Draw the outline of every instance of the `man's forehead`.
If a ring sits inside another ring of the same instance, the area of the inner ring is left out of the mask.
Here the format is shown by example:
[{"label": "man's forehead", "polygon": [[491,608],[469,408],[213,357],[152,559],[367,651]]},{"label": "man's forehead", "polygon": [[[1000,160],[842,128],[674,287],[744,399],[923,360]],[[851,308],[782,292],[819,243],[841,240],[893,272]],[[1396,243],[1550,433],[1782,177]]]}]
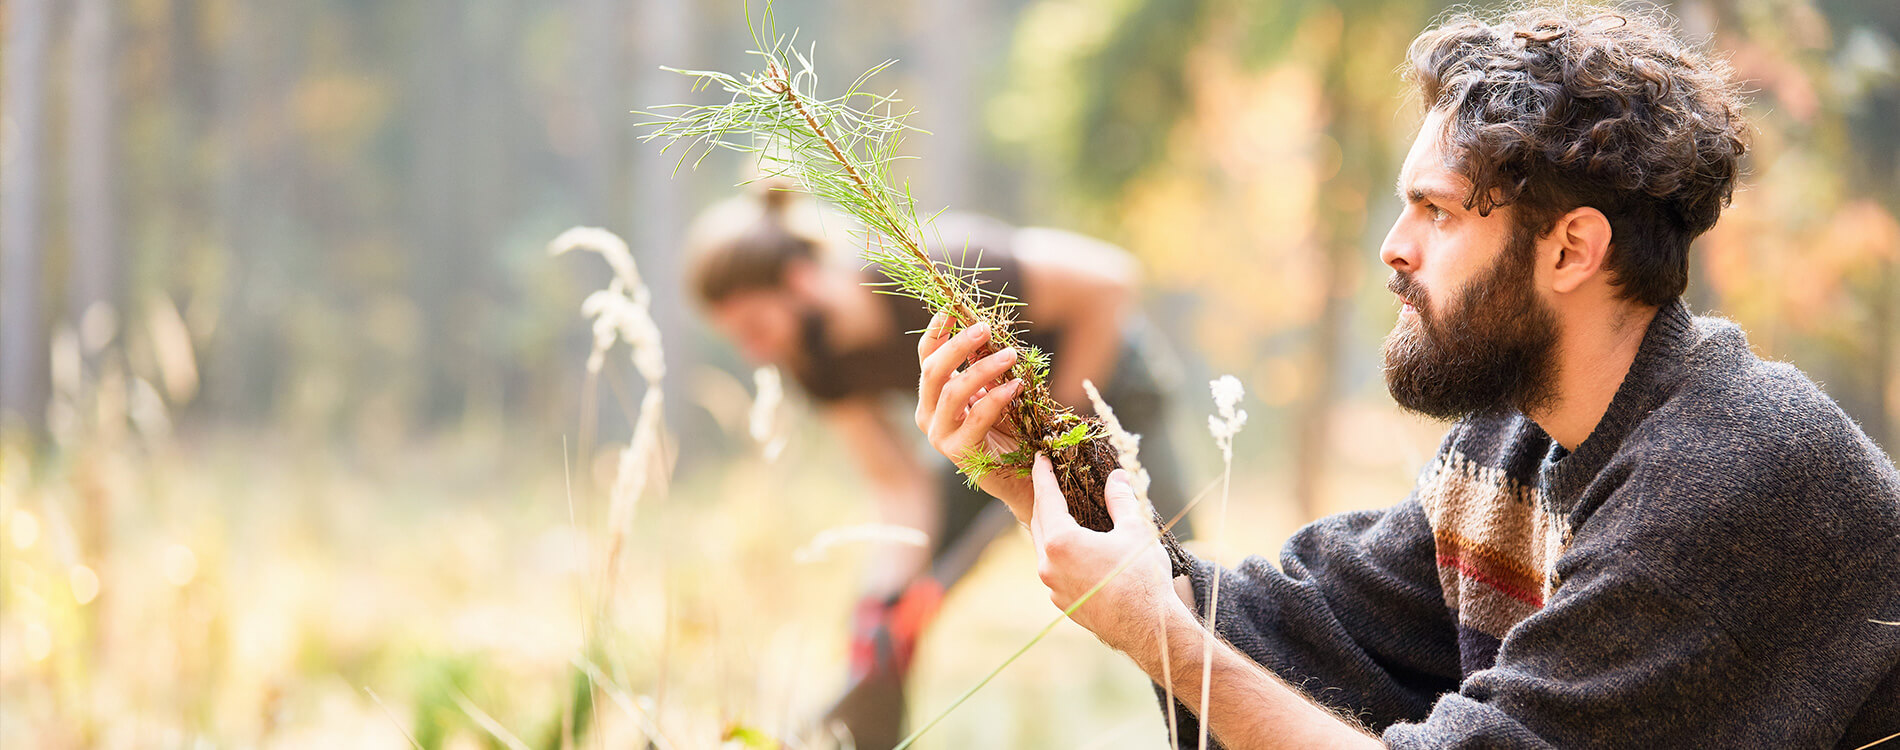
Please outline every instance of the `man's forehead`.
[{"label": "man's forehead", "polygon": [[1399,173],[1395,187],[1397,195],[1403,199],[1411,200],[1420,196],[1437,200],[1462,202],[1470,187],[1470,180],[1447,165],[1440,149],[1444,122],[1442,113],[1434,112],[1425,119]]}]

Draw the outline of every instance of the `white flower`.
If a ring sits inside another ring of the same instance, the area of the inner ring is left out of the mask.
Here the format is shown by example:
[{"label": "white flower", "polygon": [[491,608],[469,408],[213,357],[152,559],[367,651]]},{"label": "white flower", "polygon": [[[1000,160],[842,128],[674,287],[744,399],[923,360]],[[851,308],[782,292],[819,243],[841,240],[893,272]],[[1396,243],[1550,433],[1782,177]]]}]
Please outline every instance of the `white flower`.
[{"label": "white flower", "polygon": [[1208,421],[1210,433],[1221,449],[1225,460],[1231,462],[1233,437],[1246,425],[1247,412],[1236,408],[1245,393],[1240,381],[1232,375],[1224,375],[1210,383],[1210,390],[1217,408],[1218,416],[1210,415]]},{"label": "white flower", "polygon": [[1210,388],[1214,401],[1223,414],[1229,413],[1239,402],[1244,395],[1244,388],[1239,379],[1232,375],[1224,375],[1210,383]]}]

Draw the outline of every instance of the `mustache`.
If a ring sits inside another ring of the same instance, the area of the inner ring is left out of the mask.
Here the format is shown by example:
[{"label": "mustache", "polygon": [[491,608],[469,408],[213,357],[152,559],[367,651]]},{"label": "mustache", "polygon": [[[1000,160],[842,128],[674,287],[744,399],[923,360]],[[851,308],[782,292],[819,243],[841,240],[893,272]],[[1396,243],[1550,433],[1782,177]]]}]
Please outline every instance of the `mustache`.
[{"label": "mustache", "polygon": [[1395,271],[1389,278],[1386,286],[1388,290],[1416,309],[1422,311],[1426,309],[1427,295],[1421,284],[1410,273]]}]

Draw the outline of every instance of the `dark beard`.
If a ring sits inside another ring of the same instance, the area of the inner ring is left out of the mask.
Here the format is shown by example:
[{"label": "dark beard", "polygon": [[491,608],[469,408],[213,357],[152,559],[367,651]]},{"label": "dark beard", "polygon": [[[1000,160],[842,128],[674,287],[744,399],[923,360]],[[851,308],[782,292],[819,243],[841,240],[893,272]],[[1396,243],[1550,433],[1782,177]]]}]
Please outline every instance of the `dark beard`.
[{"label": "dark beard", "polygon": [[1402,323],[1386,337],[1383,348],[1386,384],[1393,398],[1404,409],[1439,419],[1457,419],[1504,404],[1526,413],[1543,409],[1555,401],[1557,322],[1554,314],[1538,300],[1532,287],[1536,239],[1532,232],[1514,230],[1497,262],[1480,277],[1461,289],[1451,310],[1434,315],[1428,295],[1407,272],[1395,273],[1387,287],[1412,305],[1418,314],[1413,323]]}]

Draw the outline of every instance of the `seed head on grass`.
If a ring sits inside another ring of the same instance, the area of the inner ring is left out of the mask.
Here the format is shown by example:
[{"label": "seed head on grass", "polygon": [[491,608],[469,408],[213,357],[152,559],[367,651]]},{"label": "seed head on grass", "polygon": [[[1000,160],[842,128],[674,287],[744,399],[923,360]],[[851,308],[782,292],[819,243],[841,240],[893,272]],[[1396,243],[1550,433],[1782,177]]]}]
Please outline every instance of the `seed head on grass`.
[{"label": "seed head on grass", "polygon": [[1092,382],[1084,380],[1083,387],[1102,423],[1103,428],[1111,445],[1115,448],[1121,468],[1128,474],[1130,483],[1136,496],[1144,507],[1151,507],[1147,491],[1151,481],[1148,473],[1139,461],[1139,447],[1140,435],[1129,432],[1123,428],[1110,406],[1105,402]]},{"label": "seed head on grass", "polygon": [[579,249],[599,254],[613,270],[615,276],[607,288],[590,294],[582,303],[582,313],[593,321],[594,344],[586,366],[591,380],[601,372],[607,353],[620,341],[629,346],[631,363],[647,385],[628,447],[621,452],[610,496],[609,526],[614,536],[616,554],[621,536],[630,527],[636,502],[650,483],[652,469],[661,463],[660,448],[663,435],[663,381],[666,369],[660,333],[650,310],[651,294],[643,282],[625,241],[606,229],[579,226],[561,233],[548,245],[549,254],[557,256]]},{"label": "seed head on grass", "polygon": [[608,230],[591,227],[574,227],[560,234],[549,245],[549,254],[558,256],[574,250],[586,250],[600,255],[614,271],[614,277],[608,288],[590,294],[582,303],[583,315],[593,320],[594,345],[587,364],[589,373],[598,373],[604,364],[606,352],[618,341],[625,341],[633,351],[633,364],[649,385],[657,385],[666,372],[658,328],[650,313],[650,293],[643,283],[624,240]]},{"label": "seed head on grass", "polygon": [[1224,375],[1210,383],[1210,389],[1217,408],[1217,414],[1208,416],[1209,432],[1221,450],[1226,461],[1231,462],[1233,437],[1246,425],[1247,413],[1236,406],[1244,395],[1244,389],[1240,381],[1232,375]]}]

